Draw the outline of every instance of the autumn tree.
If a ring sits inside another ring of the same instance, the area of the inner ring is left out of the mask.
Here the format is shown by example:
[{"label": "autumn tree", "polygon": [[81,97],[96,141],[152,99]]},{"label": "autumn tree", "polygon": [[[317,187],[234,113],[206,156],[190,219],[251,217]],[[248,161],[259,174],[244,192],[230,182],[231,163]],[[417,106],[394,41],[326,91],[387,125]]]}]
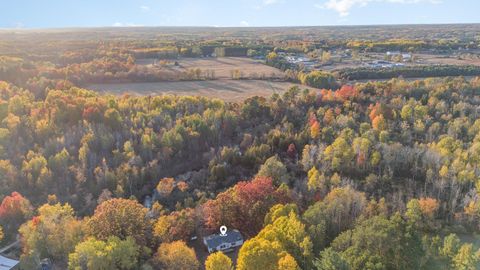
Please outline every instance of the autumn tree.
[{"label": "autumn tree", "polygon": [[232,260],[227,256],[221,252],[216,252],[214,253],[209,255],[206,260],[205,263],[205,269],[208,270],[231,270],[233,269]]},{"label": "autumn tree", "polygon": [[452,233],[453,234],[450,234],[444,238],[443,245],[440,251],[440,254],[445,257],[451,259],[453,259],[457,253],[460,247],[460,240],[457,235]]},{"label": "autumn tree", "polygon": [[375,117],[372,121],[372,126],[375,130],[382,131],[386,129],[387,128],[387,124],[385,119],[383,115],[377,115],[379,116],[375,116]]},{"label": "autumn tree", "polygon": [[335,92],[335,96],[342,101],[348,100],[354,98],[358,95],[358,91],[354,86],[348,85],[343,85],[340,89]]},{"label": "autumn tree", "polygon": [[314,192],[321,191],[325,191],[327,188],[327,184],[326,179],[324,175],[319,173],[319,171],[314,167],[312,167],[308,172],[308,179],[307,184],[308,190]]},{"label": "autumn tree", "polygon": [[310,129],[310,135],[312,139],[318,139],[320,135],[321,129],[320,124],[315,118],[315,121],[311,124]]},{"label": "autumn tree", "polygon": [[239,253],[239,257],[237,261],[237,270],[246,270],[258,268],[259,269],[272,270],[276,270],[278,267],[279,254],[281,251],[281,247],[279,243],[272,243],[265,239],[254,238],[245,242],[242,246]]},{"label": "autumn tree", "polygon": [[2,201],[0,205],[0,225],[2,225],[7,233],[12,233],[25,221],[32,216],[32,207],[29,201],[18,192],[13,192],[10,196],[6,196]]},{"label": "autumn tree", "polygon": [[479,268],[480,256],[480,252],[479,250],[475,251],[473,249],[473,245],[471,244],[463,244],[458,251],[458,252],[453,259],[453,263],[452,265],[455,270],[474,270]]},{"label": "autumn tree", "polygon": [[405,215],[408,219],[410,224],[420,229],[431,229],[433,225],[434,220],[434,216],[439,206],[437,200],[432,198],[423,198],[419,199],[414,199],[410,200],[407,204],[407,210]]},{"label": "autumn tree", "polygon": [[337,85],[336,81],[332,74],[325,72],[316,70],[308,73],[300,73],[299,75],[299,79],[301,83],[310,86],[322,89],[336,89]]},{"label": "autumn tree", "polygon": [[159,182],[156,189],[158,193],[161,197],[167,197],[171,194],[175,187],[175,180],[172,178],[164,178],[159,181]]},{"label": "autumn tree", "polygon": [[278,270],[300,270],[300,268],[297,263],[296,260],[289,254],[287,253],[279,259],[278,264]]},{"label": "autumn tree", "polygon": [[158,237],[160,241],[165,242],[170,242],[178,240],[188,240],[193,233],[195,229],[195,214],[194,209],[189,208],[178,211],[175,211],[167,215],[160,216],[156,222],[155,222],[153,230],[154,236]]},{"label": "autumn tree", "polygon": [[266,160],[264,164],[261,166],[259,171],[256,176],[259,177],[264,177],[271,178],[274,182],[276,184],[284,183],[288,183],[290,177],[289,176],[287,170],[285,166],[279,159],[277,156],[273,156]]},{"label": "autumn tree", "polygon": [[349,142],[346,138],[342,137],[337,137],[334,142],[325,149],[324,154],[324,160],[327,165],[334,170],[339,170],[339,169],[347,167],[352,164],[354,153]]},{"label": "autumn tree", "polygon": [[140,247],[136,244],[134,239],[129,237],[125,240],[121,240],[117,237],[113,236],[108,238],[107,241],[103,241],[93,238],[89,238],[83,242],[79,243],[75,248],[74,252],[69,255],[68,268],[72,270],[81,269],[97,270],[110,269],[126,270],[131,269],[137,269],[139,252]]},{"label": "autumn tree", "polygon": [[52,174],[50,170],[47,165],[47,161],[42,154],[33,152],[34,151],[29,151],[27,154],[26,160],[23,161],[21,172],[26,176],[27,183],[30,187],[44,192],[50,187],[52,178]]},{"label": "autumn tree", "polygon": [[[240,250],[237,265],[237,269],[251,269],[257,267],[265,267],[265,269],[275,269],[284,263],[285,267],[297,264],[306,267],[310,264],[312,253],[312,243],[305,229],[305,225],[299,220],[298,214],[293,211],[280,211],[285,214],[278,215],[275,220],[265,226],[257,236],[245,242]],[[292,259],[287,258],[282,261],[283,256],[291,256]]]},{"label": "autumn tree", "polygon": [[289,191],[282,186],[278,188],[274,187],[272,179],[270,178],[257,177],[250,181],[240,182],[228,190],[217,195],[216,199],[207,201],[203,206],[204,220],[206,228],[212,231],[217,231],[220,226],[225,225],[231,228],[237,228],[248,235],[255,235],[262,227],[265,216],[273,205],[280,203],[285,203],[291,201]]},{"label": "autumn tree", "polygon": [[426,218],[431,219],[435,218],[435,216],[439,208],[439,203],[436,199],[428,197],[424,197],[419,199],[419,205],[422,212],[422,213]]},{"label": "autumn tree", "polygon": [[42,258],[50,258],[61,265],[67,262],[69,253],[73,252],[75,246],[84,238],[84,231],[82,222],[75,217],[73,208],[69,204],[62,205],[58,203],[54,205],[43,205],[38,210],[38,215],[31,220],[21,226],[19,230],[23,245],[21,260],[23,267],[27,269],[34,269],[30,267],[38,265],[38,260]]},{"label": "autumn tree", "polygon": [[87,220],[87,229],[89,234],[97,238],[97,239],[105,241],[111,236],[116,236],[123,240],[127,239],[127,237],[132,237],[138,245],[143,246],[149,245],[151,240],[151,222],[147,215],[148,210],[144,208],[141,204],[133,200],[121,199],[112,199],[102,203],[97,207],[93,216]]},{"label": "autumn tree", "polygon": [[176,241],[171,243],[162,243],[159,248],[153,259],[154,262],[158,269],[185,270],[193,270],[198,269],[200,265],[196,257],[195,251],[187,246],[184,242],[180,241]]},{"label": "autumn tree", "polygon": [[264,224],[266,225],[271,224],[280,217],[284,216],[288,217],[292,212],[296,215],[300,214],[299,213],[298,207],[295,203],[291,203],[289,204],[277,204],[270,208],[269,212],[266,214]]}]

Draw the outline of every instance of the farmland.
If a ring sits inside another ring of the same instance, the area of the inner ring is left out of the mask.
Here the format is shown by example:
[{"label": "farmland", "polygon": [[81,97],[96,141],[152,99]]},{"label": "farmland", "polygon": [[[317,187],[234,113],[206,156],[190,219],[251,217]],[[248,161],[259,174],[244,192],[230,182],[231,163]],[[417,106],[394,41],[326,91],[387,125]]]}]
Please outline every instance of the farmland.
[{"label": "farmland", "polygon": [[87,88],[103,93],[118,95],[126,94],[139,95],[151,95],[166,94],[185,95],[204,96],[212,98],[220,98],[226,101],[241,101],[249,97],[256,96],[270,97],[273,93],[281,94],[293,86],[298,86],[302,88],[312,88],[289,82],[281,82],[258,80],[214,80],[212,81],[191,81],[169,82],[135,83],[97,84],[89,85]]},{"label": "farmland", "polygon": [[[312,87],[308,87],[295,83],[283,81],[284,72],[276,68],[266,65],[260,61],[244,57],[230,57],[212,58],[181,58],[174,61],[159,61],[154,58],[137,59],[136,64],[137,65],[153,69],[160,68],[169,72],[186,72],[197,69],[201,72],[213,72],[214,80],[206,80],[169,81],[159,82],[138,82],[124,83],[126,82],[93,84],[87,85],[86,88],[99,92],[116,95],[128,94],[135,95],[156,95],[163,94],[186,95],[203,96],[213,98],[219,98],[231,102],[241,101],[249,97],[256,96],[268,97],[275,93],[282,93],[294,86],[312,89]],[[231,79],[235,76],[239,77],[244,79]]]},{"label": "farmland", "polygon": [[[165,65],[166,68],[179,71],[186,71],[190,69],[199,69],[204,71],[207,70],[213,71],[216,79],[227,79],[232,77],[232,72],[237,71],[245,76],[253,78],[268,77],[268,78],[275,77],[281,77],[285,74],[280,70],[266,65],[260,61],[244,57],[222,57],[220,58],[182,58],[175,61],[179,65]],[[136,64],[143,65],[152,65],[154,59],[138,59]]]}]

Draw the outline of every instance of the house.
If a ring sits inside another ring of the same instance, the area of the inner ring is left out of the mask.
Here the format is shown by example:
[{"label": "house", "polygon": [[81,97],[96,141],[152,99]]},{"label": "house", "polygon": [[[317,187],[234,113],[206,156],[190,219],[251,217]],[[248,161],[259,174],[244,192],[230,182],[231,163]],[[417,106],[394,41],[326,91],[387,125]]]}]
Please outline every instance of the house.
[{"label": "house", "polygon": [[204,245],[207,247],[209,254],[217,251],[223,251],[232,249],[239,246],[243,245],[244,241],[241,233],[237,230],[230,230],[224,235],[214,234],[204,237],[203,240]]},{"label": "house", "polygon": [[12,270],[19,269],[19,261],[11,259],[10,259],[1,255],[0,256],[0,270]]},{"label": "house", "polygon": [[386,55],[389,56],[397,56],[401,55],[401,52],[399,51],[387,51]]},{"label": "house", "polygon": [[405,61],[411,61],[412,57],[412,55],[408,53],[404,53],[403,55],[402,53],[402,60]]}]

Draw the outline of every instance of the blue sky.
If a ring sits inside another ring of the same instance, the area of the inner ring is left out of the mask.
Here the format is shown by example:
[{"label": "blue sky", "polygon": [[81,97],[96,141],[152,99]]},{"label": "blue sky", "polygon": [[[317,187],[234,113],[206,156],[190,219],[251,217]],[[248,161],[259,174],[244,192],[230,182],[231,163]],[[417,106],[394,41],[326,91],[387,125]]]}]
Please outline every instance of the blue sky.
[{"label": "blue sky", "polygon": [[232,1],[226,0],[75,0],[5,0],[0,2],[0,28],[47,28],[70,27],[127,26],[291,26],[391,24],[457,23],[480,23],[480,1],[476,0],[236,0]]}]

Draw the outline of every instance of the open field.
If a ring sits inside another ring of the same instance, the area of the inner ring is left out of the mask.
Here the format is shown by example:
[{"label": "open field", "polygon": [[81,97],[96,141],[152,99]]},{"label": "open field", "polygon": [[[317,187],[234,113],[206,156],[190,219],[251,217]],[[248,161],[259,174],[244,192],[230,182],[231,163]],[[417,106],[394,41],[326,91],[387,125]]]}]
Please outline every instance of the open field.
[{"label": "open field", "polygon": [[247,76],[251,77],[250,74],[257,74],[257,76],[262,76],[262,73],[266,77],[276,77],[283,76],[283,72],[280,70],[273,67],[268,66],[259,61],[254,60],[250,58],[232,57],[224,57],[220,58],[189,58],[180,60],[180,66],[181,66],[187,69],[192,68],[199,68],[203,70],[208,69],[214,71],[217,78],[231,78],[231,70],[238,70],[243,73]]},{"label": "open field", "polygon": [[212,98],[219,98],[228,101],[241,101],[249,97],[256,96],[261,96],[268,97],[275,93],[282,93],[294,86],[298,86],[302,89],[308,88],[313,89],[313,88],[293,83],[285,82],[275,82],[260,80],[215,80],[211,81],[191,81],[169,82],[139,83],[100,84],[93,84],[85,87],[102,93],[121,95],[126,93],[134,95],[155,95],[166,94],[187,95],[204,96]]},{"label": "open field", "polygon": [[434,55],[422,54],[418,56],[422,61],[425,64],[429,64],[456,65],[471,65],[480,66],[480,55],[478,54],[464,55]]},{"label": "open field", "polygon": [[[265,65],[262,61],[255,60],[250,58],[242,57],[223,57],[219,58],[181,58],[178,60],[170,60],[178,62],[178,66],[168,65],[167,67],[173,70],[181,71],[185,71],[198,68],[203,71],[209,70],[214,71],[216,79],[224,79],[231,78],[231,71],[237,70],[244,75],[243,76],[256,78],[263,77],[283,77],[283,72],[276,68]],[[139,65],[143,65],[152,66],[154,59],[137,59],[136,64]]]}]

